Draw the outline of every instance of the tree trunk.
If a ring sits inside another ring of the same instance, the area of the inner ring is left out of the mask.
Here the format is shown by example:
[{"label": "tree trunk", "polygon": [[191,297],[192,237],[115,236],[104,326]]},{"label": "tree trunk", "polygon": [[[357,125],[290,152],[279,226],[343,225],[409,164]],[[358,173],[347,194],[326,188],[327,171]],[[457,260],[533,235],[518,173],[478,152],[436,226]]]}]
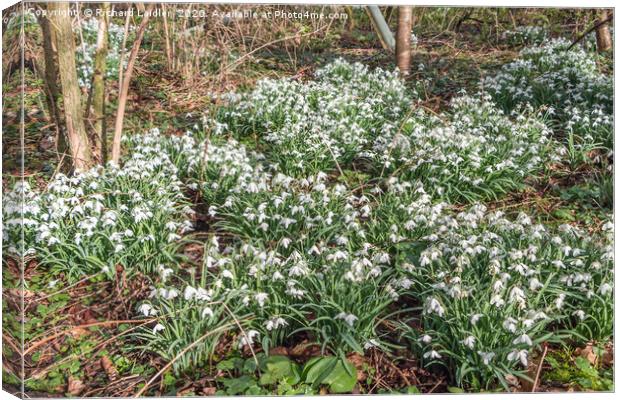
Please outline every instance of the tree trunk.
[{"label": "tree trunk", "polygon": [[56,150],[59,156],[67,150],[67,146],[64,135],[61,114],[59,107],[61,92],[57,81],[59,75],[53,43],[52,33],[49,21],[47,17],[43,16],[38,21],[42,31],[42,35],[44,59],[45,68],[44,69],[44,79],[46,91],[46,101],[48,108],[49,114],[56,127]]},{"label": "tree trunk", "polygon": [[[612,41],[608,23],[602,23],[596,30],[596,34],[597,52],[603,52],[611,50],[612,46]],[[598,21],[601,22],[608,20],[608,10],[602,8],[599,12]]]},{"label": "tree trunk", "polygon": [[65,118],[66,131],[74,167],[77,170],[87,170],[92,164],[92,154],[82,114],[80,90],[78,83],[75,58],[76,48],[73,36],[69,3],[61,3],[51,2],[47,5],[50,12],[50,29],[58,57],[58,70],[60,77]]},{"label": "tree trunk", "polygon": [[[124,117],[129,87],[130,82],[134,66],[144,33],[150,18],[150,14],[154,7],[155,3],[149,3],[143,18],[136,34],[136,38],[129,56],[127,67],[123,75],[122,81],[119,93],[118,109],[115,123],[115,127],[112,148],[112,161],[118,164],[120,160],[121,142]],[[119,69],[122,70],[122,60]]]},{"label": "tree trunk", "polygon": [[413,7],[409,6],[399,6],[398,17],[398,22],[396,42],[396,63],[403,76],[409,75],[411,62],[411,34],[413,18]]},{"label": "tree trunk", "polygon": [[109,3],[102,3],[103,14],[99,22],[99,26],[94,63],[94,71],[91,90],[93,123],[95,155],[104,165],[107,160],[107,142],[105,120],[105,85],[106,65],[108,50],[108,21],[107,12],[109,8]]}]

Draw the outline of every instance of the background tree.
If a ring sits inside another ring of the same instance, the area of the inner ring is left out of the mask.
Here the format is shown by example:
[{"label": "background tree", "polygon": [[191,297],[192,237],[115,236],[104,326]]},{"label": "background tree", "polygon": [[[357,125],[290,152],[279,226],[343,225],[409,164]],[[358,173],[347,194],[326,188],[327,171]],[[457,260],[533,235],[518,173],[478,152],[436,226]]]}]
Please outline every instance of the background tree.
[{"label": "background tree", "polygon": [[601,9],[598,14],[598,18],[599,24],[596,30],[596,37],[597,49],[599,52],[608,51],[612,48],[612,42],[611,35],[609,30],[608,17],[608,9]]},{"label": "background tree", "polygon": [[[146,27],[150,18],[150,14],[154,7],[154,3],[150,3],[145,12],[142,20],[136,34],[136,38],[129,56],[127,67],[122,75],[122,79],[119,83],[120,87],[117,114],[115,122],[115,127],[112,148],[112,161],[118,163],[120,159],[121,143],[123,124],[126,105],[130,81],[137,56]],[[123,71],[122,58],[119,71]]]},{"label": "background tree", "polygon": [[87,110],[87,117],[92,116],[93,143],[95,150],[95,156],[104,164],[107,159],[107,140],[105,118],[105,100],[106,92],[105,87],[106,65],[108,50],[108,21],[107,12],[109,9],[109,3],[103,3],[101,7],[103,14],[99,22],[95,56],[94,63],[94,70]]},{"label": "background tree", "polygon": [[58,61],[58,72],[60,77],[62,97],[64,108],[66,133],[74,168],[78,170],[88,169],[92,164],[93,159],[90,145],[86,131],[81,108],[81,97],[78,82],[75,58],[76,48],[72,28],[69,3],[63,3],[49,2],[48,7],[50,18],[49,22],[53,46],[56,48]]},{"label": "background tree", "polygon": [[413,19],[413,6],[399,6],[398,11],[398,21],[396,41],[396,62],[399,69],[404,76],[409,75],[411,62],[411,35]]}]

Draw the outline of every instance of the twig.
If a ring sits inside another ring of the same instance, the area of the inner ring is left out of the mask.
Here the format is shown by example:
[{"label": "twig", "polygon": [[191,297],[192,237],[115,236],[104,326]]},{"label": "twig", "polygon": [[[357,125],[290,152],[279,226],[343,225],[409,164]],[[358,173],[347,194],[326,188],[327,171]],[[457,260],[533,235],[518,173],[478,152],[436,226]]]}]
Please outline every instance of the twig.
[{"label": "twig", "polygon": [[[121,320],[105,321],[75,326],[70,329],[63,331],[45,338],[35,343],[29,347],[24,351],[24,356],[31,352],[35,349],[56,338],[70,333],[77,329],[89,328],[92,327],[114,325],[123,324],[140,323],[144,323],[148,320],[140,319],[142,320]],[[157,317],[147,321],[151,322],[157,320]]]},{"label": "twig", "polygon": [[297,34],[278,39],[262,45],[251,51],[245,54],[232,63],[226,66],[224,69],[225,72],[229,72],[240,63],[240,61],[246,58],[252,54],[264,48],[269,46],[280,42],[312,35],[317,33],[329,27],[326,25],[312,32],[301,35]]},{"label": "twig", "polygon": [[531,392],[535,392],[538,384],[540,375],[544,361],[548,348],[549,347],[545,345],[545,347],[541,358],[538,366],[536,375],[534,383]]}]

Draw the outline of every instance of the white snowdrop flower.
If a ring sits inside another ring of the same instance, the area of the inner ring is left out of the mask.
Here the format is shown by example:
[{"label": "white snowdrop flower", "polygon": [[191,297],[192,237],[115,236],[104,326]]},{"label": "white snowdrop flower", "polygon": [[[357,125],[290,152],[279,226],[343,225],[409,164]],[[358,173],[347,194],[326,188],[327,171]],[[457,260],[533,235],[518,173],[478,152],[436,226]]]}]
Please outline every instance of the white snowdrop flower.
[{"label": "white snowdrop flower", "polygon": [[254,338],[256,338],[260,336],[259,332],[255,330],[250,330],[246,332],[248,333],[242,333],[240,340],[239,347],[240,348],[241,348],[246,345],[250,346],[251,347],[254,343]]},{"label": "white snowdrop flower", "polygon": [[531,347],[532,345],[532,341],[530,337],[526,334],[522,334],[515,339],[513,340],[513,344],[522,344],[520,343],[526,344]]},{"label": "white snowdrop flower", "polygon": [[496,294],[491,298],[490,303],[491,305],[495,305],[497,308],[501,308],[505,303],[501,296]]},{"label": "white snowdrop flower", "polygon": [[473,349],[475,345],[476,339],[475,337],[470,335],[471,336],[466,337],[462,342],[464,346],[470,348],[468,349]]},{"label": "white snowdrop flower", "polygon": [[483,315],[484,314],[475,314],[471,316],[470,320],[471,324],[475,326],[480,319]]},{"label": "white snowdrop flower", "polygon": [[495,353],[493,352],[488,352],[478,351],[477,353],[482,359],[482,360],[485,365],[489,365],[492,360],[495,356]]},{"label": "white snowdrop flower", "polygon": [[539,289],[544,287],[544,285],[536,278],[531,278],[529,281],[529,288],[531,291],[535,291]]},{"label": "white snowdrop flower", "polygon": [[150,304],[144,303],[139,307],[139,309],[138,311],[145,316],[151,316],[156,314],[157,312]]},{"label": "white snowdrop flower", "polygon": [[604,296],[608,293],[610,293],[613,291],[613,287],[609,284],[607,283],[603,283],[599,288],[599,293],[603,296]]},{"label": "white snowdrop flower", "polygon": [[282,239],[281,242],[280,242],[285,249],[289,249],[288,248],[291,242],[291,239],[285,237],[285,238]]},{"label": "white snowdrop flower", "polygon": [[441,354],[434,350],[432,350],[423,354],[423,358],[428,359],[442,359]]},{"label": "white snowdrop flower", "polygon": [[222,277],[224,278],[233,279],[234,277],[231,271],[230,271],[226,269],[222,271]]},{"label": "white snowdrop flower", "polygon": [[518,350],[516,349],[512,351],[512,352],[508,354],[507,359],[509,361],[514,361],[518,360],[525,367],[529,366],[528,365],[528,351],[526,350]]},{"label": "white snowdrop flower", "polygon": [[215,314],[214,313],[211,307],[206,307],[202,310],[201,317],[201,318],[210,317],[211,317]]},{"label": "white snowdrop flower", "polygon": [[517,321],[513,318],[508,317],[505,321],[504,321],[502,325],[504,329],[505,329],[512,333],[516,332],[517,326]]},{"label": "white snowdrop flower", "polygon": [[432,341],[432,337],[430,335],[426,334],[424,335],[418,339],[420,341],[426,344],[430,344]]},{"label": "white snowdrop flower", "polygon": [[184,291],[184,299],[187,301],[192,300],[195,296],[197,292],[198,291],[194,288],[190,286],[187,286]]},{"label": "white snowdrop flower", "polygon": [[555,302],[555,306],[559,311],[563,306],[566,295],[562,293],[556,298]]},{"label": "white snowdrop flower", "polygon": [[60,280],[56,279],[51,281],[50,281],[47,286],[49,288],[54,288],[59,281]]},{"label": "white snowdrop flower", "polygon": [[494,292],[499,292],[504,288],[504,284],[502,280],[499,280],[495,281],[492,287]]},{"label": "white snowdrop flower", "polygon": [[159,323],[155,325],[152,331],[154,335],[161,331],[165,329],[165,327],[161,324]]},{"label": "white snowdrop flower", "polygon": [[343,312],[341,312],[334,318],[337,319],[341,319],[345,321],[349,326],[353,327],[354,322],[358,319],[355,315]]},{"label": "white snowdrop flower", "polygon": [[511,289],[510,294],[510,301],[513,303],[517,303],[519,307],[520,308],[524,308],[526,302],[525,298],[525,294],[522,289],[516,286]]},{"label": "white snowdrop flower", "polygon": [[434,312],[435,313],[439,315],[440,317],[443,316],[445,311],[441,304],[436,298],[432,297],[427,300],[426,308],[425,309],[425,313],[429,314]]},{"label": "white snowdrop flower", "polygon": [[266,293],[260,292],[262,293],[259,293],[254,296],[260,307],[263,307],[265,303],[265,302],[268,298],[268,294]]},{"label": "white snowdrop flower", "polygon": [[364,345],[364,350],[367,350],[379,346],[379,342],[378,341],[374,339],[369,339]]},{"label": "white snowdrop flower", "polygon": [[586,317],[586,315],[584,311],[582,310],[575,310],[577,311],[573,312],[573,315],[578,317],[579,319],[579,320],[583,321]]},{"label": "white snowdrop flower", "polygon": [[276,317],[269,320],[265,321],[264,325],[268,331],[273,331],[271,330],[277,329],[284,326],[288,326],[288,323],[283,318],[279,317]]}]

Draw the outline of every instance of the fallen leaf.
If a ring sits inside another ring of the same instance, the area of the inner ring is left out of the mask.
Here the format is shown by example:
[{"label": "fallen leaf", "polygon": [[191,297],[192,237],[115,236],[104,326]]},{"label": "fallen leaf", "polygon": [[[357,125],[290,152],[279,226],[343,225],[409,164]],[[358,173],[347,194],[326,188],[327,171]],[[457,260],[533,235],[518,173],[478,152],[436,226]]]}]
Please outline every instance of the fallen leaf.
[{"label": "fallen leaf", "polygon": [[101,357],[101,363],[102,367],[106,373],[110,381],[114,381],[118,379],[118,372],[111,360],[106,356],[105,355]]},{"label": "fallen leaf", "polygon": [[206,387],[202,389],[202,393],[206,396],[212,396],[216,394],[217,389],[214,387]]},{"label": "fallen leaf", "polygon": [[280,347],[276,347],[269,349],[269,355],[277,355],[288,356],[289,352],[287,348],[282,346],[278,346]]},{"label": "fallen leaf", "polygon": [[73,377],[74,376],[69,376],[68,380],[67,389],[67,393],[72,396],[78,396],[83,391],[85,387],[84,383],[80,380]]}]

